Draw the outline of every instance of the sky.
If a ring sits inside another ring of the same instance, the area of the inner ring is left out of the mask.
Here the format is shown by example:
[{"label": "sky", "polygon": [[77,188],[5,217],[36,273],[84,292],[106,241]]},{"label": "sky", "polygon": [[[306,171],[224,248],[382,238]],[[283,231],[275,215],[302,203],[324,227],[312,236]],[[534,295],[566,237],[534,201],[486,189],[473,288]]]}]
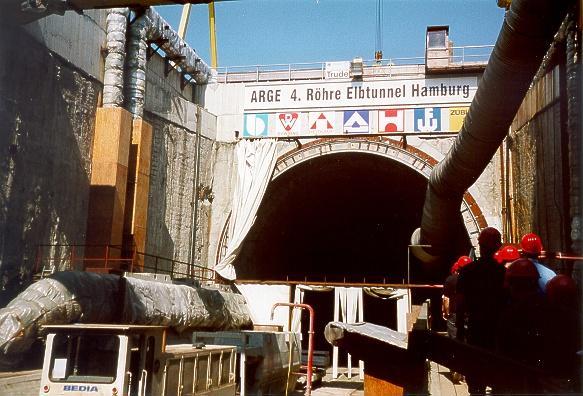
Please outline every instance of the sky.
[{"label": "sky", "polygon": [[[366,60],[373,59],[377,44],[377,0],[236,0],[215,3],[218,58],[218,67],[276,64],[303,63],[350,60],[358,56]],[[383,58],[423,57],[424,53],[426,27],[432,25],[449,25],[449,35],[455,46],[480,45],[491,45],[495,43],[503,21],[504,10],[498,7],[495,0],[382,0],[382,22],[381,35]],[[203,3],[192,7],[186,38],[189,45],[210,65],[208,6]],[[183,6],[156,6],[157,10],[177,31]]]}]

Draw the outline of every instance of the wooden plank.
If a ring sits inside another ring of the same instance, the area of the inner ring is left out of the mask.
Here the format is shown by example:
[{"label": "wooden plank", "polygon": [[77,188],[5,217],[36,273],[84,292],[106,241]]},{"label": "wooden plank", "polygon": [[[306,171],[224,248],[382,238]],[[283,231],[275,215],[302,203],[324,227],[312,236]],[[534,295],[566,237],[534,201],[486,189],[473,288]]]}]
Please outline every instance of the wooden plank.
[{"label": "wooden plank", "polygon": [[[87,225],[86,244],[91,245],[118,245],[122,244],[128,170],[128,162],[131,138],[132,115],[126,110],[121,108],[97,108],[92,158],[92,168]],[[103,248],[98,250],[85,249],[85,256],[90,257],[104,256]],[[111,252],[113,256],[118,255],[120,251]]]},{"label": "wooden plank", "polygon": [[365,373],[364,378],[364,392],[365,396],[404,396],[404,388],[382,379],[377,378],[372,375]]}]

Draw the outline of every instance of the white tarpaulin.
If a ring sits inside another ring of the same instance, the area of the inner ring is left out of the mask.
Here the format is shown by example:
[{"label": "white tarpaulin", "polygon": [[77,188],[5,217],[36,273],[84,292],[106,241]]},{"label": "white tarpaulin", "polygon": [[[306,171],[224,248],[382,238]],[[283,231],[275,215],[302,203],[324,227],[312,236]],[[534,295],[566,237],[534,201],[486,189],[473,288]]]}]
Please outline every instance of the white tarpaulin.
[{"label": "white tarpaulin", "polygon": [[[340,318],[343,323],[350,323],[363,322],[363,292],[362,288],[353,288],[335,287],[335,293],[334,316],[334,321],[338,322]],[[338,347],[334,346],[333,349],[333,377],[334,379],[338,378]],[[351,355],[348,353],[347,360],[348,368],[347,375],[350,379],[352,375],[352,364]],[[359,361],[359,376],[362,380],[364,377],[364,362]]]},{"label": "white tarpaulin", "polygon": [[233,263],[241,248],[244,239],[254,222],[256,214],[276,164],[277,156],[277,140],[263,139],[261,140],[243,140],[238,142],[236,147],[237,169],[237,181],[233,198],[233,207],[230,220],[229,237],[226,254],[214,268],[219,275],[228,280],[236,280],[236,273]]}]

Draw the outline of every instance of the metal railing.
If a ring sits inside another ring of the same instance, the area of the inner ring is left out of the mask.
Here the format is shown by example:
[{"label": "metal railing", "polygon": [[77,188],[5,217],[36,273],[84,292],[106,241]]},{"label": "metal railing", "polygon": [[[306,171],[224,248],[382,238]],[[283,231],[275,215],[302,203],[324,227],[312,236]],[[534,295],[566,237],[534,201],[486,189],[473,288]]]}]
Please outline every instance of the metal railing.
[{"label": "metal railing", "polygon": [[110,273],[134,272],[141,273],[148,273],[168,275],[173,279],[189,279],[208,282],[215,282],[216,275],[214,270],[198,265],[164,257],[145,253],[117,245],[72,245],[55,244],[51,245],[38,245],[37,250],[35,264],[33,273],[38,277],[42,278],[58,271],[78,270],[91,272]]},{"label": "metal railing", "polygon": [[[273,64],[218,67],[212,70],[217,82],[225,83],[234,82],[255,82],[268,80],[287,81],[306,79],[320,80],[325,78],[326,62],[311,62],[307,63]],[[420,69],[424,70],[426,56],[418,56],[416,57],[404,57],[388,58],[377,60],[363,60],[365,71],[364,75],[372,76],[391,75],[396,73],[405,66],[424,66]],[[432,57],[431,60],[447,59],[451,65],[478,64],[487,64],[494,45],[474,45],[472,46],[463,46],[451,47],[450,55],[442,57]],[[387,69],[383,75],[373,71],[381,68]]]}]

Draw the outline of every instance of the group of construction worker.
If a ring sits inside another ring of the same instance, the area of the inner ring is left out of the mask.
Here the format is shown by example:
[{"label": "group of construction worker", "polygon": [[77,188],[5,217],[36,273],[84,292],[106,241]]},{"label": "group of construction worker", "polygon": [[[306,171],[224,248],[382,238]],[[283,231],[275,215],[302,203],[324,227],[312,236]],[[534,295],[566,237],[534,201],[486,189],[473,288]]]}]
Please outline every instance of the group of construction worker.
[{"label": "group of construction worker", "polygon": [[[444,281],[443,308],[449,336],[506,357],[527,367],[533,368],[531,378],[526,378],[522,381],[506,381],[501,377],[489,382],[483,378],[469,376],[465,378],[470,395],[484,395],[488,384],[492,385],[491,394],[508,394],[577,393],[581,390],[579,381],[580,323],[577,287],[572,277],[556,273],[539,261],[543,248],[540,237],[532,232],[522,237],[520,249],[512,245],[502,246],[500,232],[494,228],[489,227],[482,230],[478,238],[480,257],[474,260],[467,256],[460,257],[452,267],[450,276]],[[545,382],[536,372],[542,373],[552,379]],[[462,378],[460,374],[453,373],[453,380],[458,382]],[[500,376],[510,376],[514,373],[500,372]]]}]

